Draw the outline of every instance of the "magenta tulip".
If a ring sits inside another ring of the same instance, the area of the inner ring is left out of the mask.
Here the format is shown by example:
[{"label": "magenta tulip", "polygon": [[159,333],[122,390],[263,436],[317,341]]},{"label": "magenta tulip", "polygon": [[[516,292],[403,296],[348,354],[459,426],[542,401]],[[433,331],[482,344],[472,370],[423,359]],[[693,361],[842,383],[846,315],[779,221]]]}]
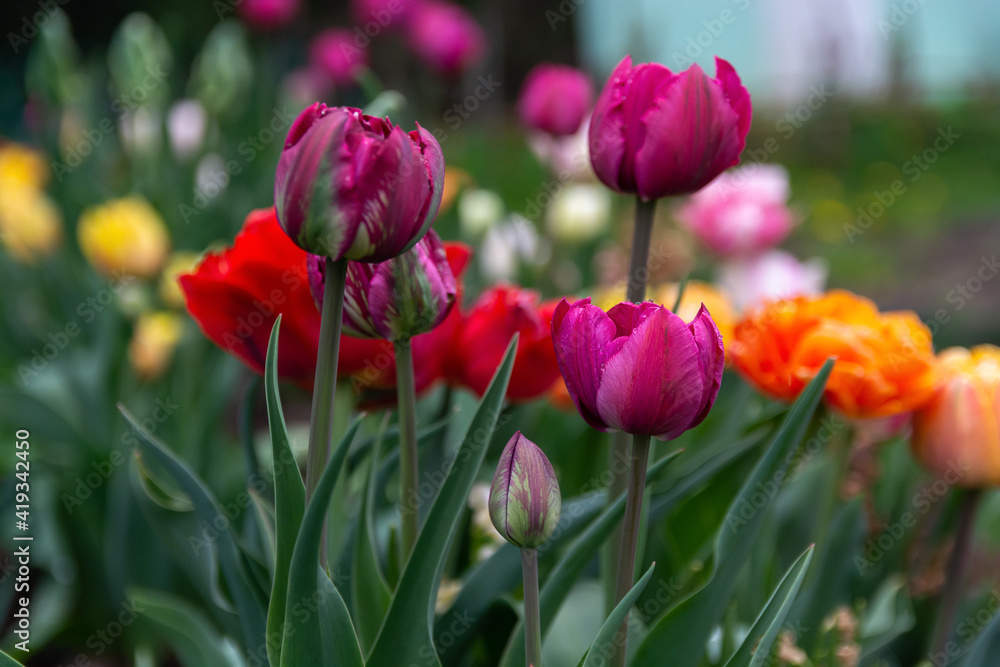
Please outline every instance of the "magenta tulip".
[{"label": "magenta tulip", "polygon": [[416,130],[408,133],[388,120],[367,116],[357,109],[327,106],[317,102],[303,111],[291,126],[277,169],[274,195],[278,218],[287,234],[302,248],[314,254],[365,262],[383,262],[410,249],[427,232],[439,208],[443,186],[444,160],[440,146],[433,136],[418,125]]},{"label": "magenta tulip", "polygon": [[478,62],[485,52],[487,40],[483,30],[467,10],[458,5],[438,0],[416,0],[407,19],[407,42],[418,58],[431,68],[442,74],[453,75],[460,73]]},{"label": "magenta tulip", "polygon": [[635,435],[651,436],[669,441],[702,422],[719,392],[725,357],[721,336],[715,323],[703,305],[691,323],[687,323],[665,307],[649,302],[637,304],[626,302],[616,305],[606,313],[586,298],[571,304],[564,299],[557,307],[552,321],[553,341],[560,369],[571,397],[584,419],[594,428],[604,431],[620,430]]},{"label": "magenta tulip", "polygon": [[702,243],[715,254],[724,257],[736,257],[753,255],[777,245],[786,237],[796,223],[795,216],[787,204],[790,189],[787,170],[777,165],[751,164],[722,174],[703,189],[691,196],[690,200],[676,212],[678,220],[695,234]]},{"label": "magenta tulip", "polygon": [[313,38],[309,50],[310,67],[315,71],[325,75],[331,83],[340,86],[349,85],[355,83],[357,75],[368,63],[366,49],[358,46],[355,40],[355,34],[346,29],[333,28],[323,31]]},{"label": "magenta tulip", "polygon": [[[437,233],[431,230],[412,249],[392,259],[379,263],[349,262],[344,297],[343,330],[346,335],[366,339],[406,340],[435,328],[446,318],[456,299],[457,287],[445,250]],[[324,258],[310,254],[308,264],[309,283],[318,306],[323,300]]]},{"label": "magenta tulip", "polygon": [[543,63],[532,69],[523,83],[518,100],[518,112],[522,123],[529,129],[555,136],[567,136],[576,133],[593,104],[594,90],[589,76],[581,70],[569,66]]},{"label": "magenta tulip", "polygon": [[268,30],[280,28],[291,22],[297,13],[299,6],[299,0],[242,0],[236,4],[241,15],[248,25],[259,30]]},{"label": "magenta tulip", "polygon": [[589,130],[591,162],[595,172],[604,184],[619,192],[637,194],[644,200],[691,193],[701,189],[726,169],[738,163],[751,122],[750,97],[732,66],[724,60],[716,58],[717,76],[710,79],[697,64],[682,72],[674,73],[659,63],[645,63],[633,67],[630,55],[626,56],[611,75],[596,103]]}]

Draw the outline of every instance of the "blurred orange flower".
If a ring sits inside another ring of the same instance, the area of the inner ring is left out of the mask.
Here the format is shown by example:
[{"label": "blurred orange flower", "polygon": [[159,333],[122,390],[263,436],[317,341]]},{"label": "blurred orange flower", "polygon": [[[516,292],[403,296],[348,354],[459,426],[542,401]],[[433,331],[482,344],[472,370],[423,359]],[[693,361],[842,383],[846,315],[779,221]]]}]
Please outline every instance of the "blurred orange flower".
[{"label": "blurred orange flower", "polygon": [[947,479],[948,474],[956,477],[960,486],[973,487],[1000,485],[1000,359],[1000,348],[990,345],[980,345],[969,350],[964,348],[949,348],[939,355],[937,365],[939,379],[937,389],[929,402],[914,414],[912,445],[915,457],[931,472]]},{"label": "blurred orange flower", "polygon": [[787,401],[794,400],[830,356],[838,360],[826,387],[825,398],[829,404],[847,417],[861,419],[884,417],[909,412],[922,406],[933,394],[935,378],[933,350],[930,331],[912,311],[880,313],[872,301],[843,290],[833,290],[818,296],[805,296],[767,303],[752,310],[737,324],[732,345],[726,347],[732,352],[736,368],[756,387],[770,396]]}]

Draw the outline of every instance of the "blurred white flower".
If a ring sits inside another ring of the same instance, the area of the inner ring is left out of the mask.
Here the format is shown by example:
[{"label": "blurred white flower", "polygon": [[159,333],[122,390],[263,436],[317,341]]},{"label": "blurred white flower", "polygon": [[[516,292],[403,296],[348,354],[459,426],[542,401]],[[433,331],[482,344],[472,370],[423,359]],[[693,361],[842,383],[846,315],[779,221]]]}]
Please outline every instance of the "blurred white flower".
[{"label": "blurred white flower", "polygon": [[505,206],[503,200],[497,193],[487,189],[469,188],[463,192],[459,200],[457,210],[460,224],[463,234],[470,237],[479,237],[503,218],[505,211]]},{"label": "blurred white flower", "polygon": [[594,174],[590,163],[588,134],[590,123],[589,115],[575,134],[562,137],[557,137],[544,133],[536,133],[529,136],[528,145],[537,158],[562,180],[566,181],[581,180],[594,180]]},{"label": "blurred white flower", "polygon": [[226,162],[221,156],[215,153],[209,153],[198,162],[195,173],[195,190],[196,204],[200,208],[204,208],[207,203],[220,195],[228,187],[230,176],[226,168]]},{"label": "blurred white flower", "polygon": [[490,228],[482,243],[479,256],[484,277],[493,282],[509,282],[515,279],[521,264],[537,266],[545,263],[551,255],[551,247],[545,240],[540,238],[535,226],[526,218],[515,213],[505,221]]},{"label": "blurred white flower", "polygon": [[723,263],[720,267],[717,282],[730,294],[737,309],[744,310],[769,299],[788,298],[800,295],[818,294],[823,291],[827,279],[828,267],[820,257],[801,262],[789,253],[777,249],[752,257]]},{"label": "blurred white flower", "polygon": [[611,216],[612,195],[608,189],[600,185],[584,183],[567,184],[554,197],[546,213],[547,229],[557,241],[572,243],[583,243],[594,239],[607,229]]},{"label": "blurred white flower", "polygon": [[154,110],[147,106],[141,106],[133,112],[122,117],[119,122],[120,135],[126,152],[132,155],[137,155],[153,153],[159,149],[162,141],[162,119],[159,112]]},{"label": "blurred white flower", "polygon": [[184,161],[189,159],[198,153],[203,145],[207,124],[207,116],[204,106],[197,99],[181,99],[174,103],[168,112],[167,123],[167,129],[172,151],[178,160]]}]

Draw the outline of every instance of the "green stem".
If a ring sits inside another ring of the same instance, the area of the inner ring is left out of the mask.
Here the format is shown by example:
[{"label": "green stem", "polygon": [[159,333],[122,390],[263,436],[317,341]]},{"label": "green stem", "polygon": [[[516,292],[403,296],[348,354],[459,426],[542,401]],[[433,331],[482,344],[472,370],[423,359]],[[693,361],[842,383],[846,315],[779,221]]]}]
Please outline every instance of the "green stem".
[{"label": "green stem", "polygon": [[524,626],[526,665],[530,667],[541,667],[541,637],[537,553],[536,549],[521,548],[524,596]]},{"label": "green stem", "polygon": [[411,340],[395,341],[395,359],[396,363],[398,406],[400,425],[400,454],[399,458],[400,472],[400,504],[402,511],[401,526],[403,564],[407,560],[416,542],[419,528],[419,517],[417,512],[416,493],[418,485],[418,470],[416,424],[416,397]]},{"label": "green stem", "polygon": [[337,371],[347,266],[347,259],[342,259],[335,261],[327,256],[325,264],[324,286],[318,354],[312,401],[306,475],[305,496],[307,504],[313,494],[328,460],[333,438],[333,421]]},{"label": "green stem", "polygon": [[959,511],[959,521],[953,550],[948,563],[940,608],[935,630],[932,648],[933,654],[943,653],[954,629],[954,621],[957,610],[963,596],[964,584],[972,541],[975,518],[982,495],[981,489],[969,489],[963,491]]},{"label": "green stem", "polygon": [[[645,300],[648,277],[648,259],[655,209],[658,200],[644,201],[637,196],[633,239],[627,278],[626,299],[634,303],[639,303]],[[626,474],[618,474],[617,470],[622,462],[628,461],[630,441],[628,434],[617,432],[612,437],[612,445],[609,464],[611,479],[608,489],[607,502],[609,506],[626,489],[627,479]],[[617,588],[616,565],[621,562],[620,551],[622,528],[620,522],[610,536],[605,549],[604,562],[604,579],[606,610],[609,614],[615,606],[617,596],[613,596]]]},{"label": "green stem", "polygon": [[[647,435],[633,435],[624,521],[623,528],[615,591],[615,605],[631,590],[634,583],[634,575],[642,505],[651,438]],[[625,667],[628,620],[627,614],[620,629],[623,639],[614,656],[612,664],[616,667]]]}]

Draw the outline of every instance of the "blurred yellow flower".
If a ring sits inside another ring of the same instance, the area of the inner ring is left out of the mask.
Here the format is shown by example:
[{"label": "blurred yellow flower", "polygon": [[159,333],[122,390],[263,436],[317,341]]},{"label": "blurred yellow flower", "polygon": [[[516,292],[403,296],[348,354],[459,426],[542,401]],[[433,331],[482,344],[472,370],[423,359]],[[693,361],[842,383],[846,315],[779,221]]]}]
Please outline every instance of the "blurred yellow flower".
[{"label": "blurred yellow flower", "polygon": [[131,365],[136,375],[145,379],[154,379],[160,376],[168,367],[183,330],[183,320],[179,314],[168,311],[146,312],[138,318],[135,324],[133,335],[128,347],[128,354]]},{"label": "blurred yellow flower", "polygon": [[30,263],[39,255],[49,254],[57,248],[61,242],[63,235],[61,214],[51,199],[42,192],[23,185],[9,187],[0,184],[0,242],[9,254],[21,262]]},{"label": "blurred yellow flower", "polygon": [[49,176],[49,172],[43,156],[39,152],[17,143],[5,143],[0,145],[0,190],[6,195],[11,188],[28,188],[35,191],[41,190],[45,185]]},{"label": "blurred yellow flower", "polygon": [[145,200],[137,196],[130,196],[88,209],[81,215],[77,231],[79,244],[85,257],[99,271],[109,278],[116,270],[141,277],[150,278],[156,275],[166,258],[169,248],[169,236],[162,218]]},{"label": "blurred yellow flower", "polygon": [[185,304],[184,296],[177,279],[182,275],[194,272],[202,254],[191,251],[178,251],[173,253],[164,268],[160,279],[159,294],[166,305],[176,308],[183,308]]},{"label": "blurred yellow flower", "polygon": [[446,166],[444,177],[444,183],[442,191],[442,198],[438,213],[439,216],[444,214],[451,206],[454,202],[460,190],[464,187],[472,183],[472,177],[466,172],[456,167]]}]

